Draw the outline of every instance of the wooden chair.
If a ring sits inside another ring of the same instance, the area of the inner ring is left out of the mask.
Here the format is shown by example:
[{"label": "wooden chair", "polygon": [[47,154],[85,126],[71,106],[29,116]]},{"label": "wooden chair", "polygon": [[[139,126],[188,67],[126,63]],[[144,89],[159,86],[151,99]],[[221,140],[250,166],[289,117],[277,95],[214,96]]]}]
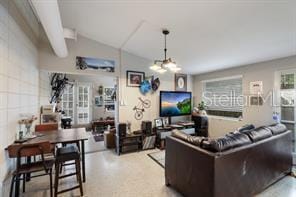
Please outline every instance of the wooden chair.
[{"label": "wooden chair", "polygon": [[[55,159],[49,160],[44,160],[44,154],[53,152],[52,151],[50,142],[46,141],[47,142],[43,142],[32,144],[16,144],[8,146],[8,153],[10,158],[17,158],[16,165],[16,169],[13,173],[11,184],[10,193],[10,197],[12,197],[13,189],[15,182],[15,197],[19,196],[19,189],[21,179],[23,182],[23,192],[25,192],[25,183],[28,175],[31,178],[47,175],[49,175],[50,181],[50,196],[52,197],[53,193],[52,188],[52,169],[55,162]],[[34,156],[38,156],[36,155],[41,155],[41,160],[33,162],[26,162],[29,160],[22,162],[24,158],[28,158]],[[40,172],[44,171],[44,174],[39,174],[32,177],[31,173]]]},{"label": "wooden chair", "polygon": [[58,124],[42,124],[38,125],[35,125],[35,131],[37,132],[50,131],[54,130],[58,130]]}]

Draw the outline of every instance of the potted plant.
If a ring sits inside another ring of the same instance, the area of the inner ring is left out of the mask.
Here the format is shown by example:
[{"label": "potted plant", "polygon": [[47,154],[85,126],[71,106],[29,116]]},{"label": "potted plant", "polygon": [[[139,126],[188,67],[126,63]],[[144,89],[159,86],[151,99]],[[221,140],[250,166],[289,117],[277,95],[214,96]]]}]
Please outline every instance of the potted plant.
[{"label": "potted plant", "polygon": [[198,113],[201,115],[207,115],[206,111],[206,107],[207,107],[204,101],[201,101],[198,105]]}]

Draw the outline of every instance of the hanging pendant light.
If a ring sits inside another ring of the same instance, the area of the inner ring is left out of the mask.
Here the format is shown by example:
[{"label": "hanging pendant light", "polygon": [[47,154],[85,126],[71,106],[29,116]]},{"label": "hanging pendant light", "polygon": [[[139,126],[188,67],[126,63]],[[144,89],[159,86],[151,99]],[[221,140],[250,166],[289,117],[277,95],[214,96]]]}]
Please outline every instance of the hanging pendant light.
[{"label": "hanging pendant light", "polygon": [[166,37],[169,33],[169,31],[165,29],[161,32],[164,34],[165,41],[164,56],[164,60],[155,60],[153,65],[149,68],[159,73],[163,73],[167,71],[168,70],[173,71],[171,72],[176,72],[181,70],[181,68],[177,66],[176,62],[172,61],[172,59],[170,58],[167,59],[167,54],[166,41]]}]

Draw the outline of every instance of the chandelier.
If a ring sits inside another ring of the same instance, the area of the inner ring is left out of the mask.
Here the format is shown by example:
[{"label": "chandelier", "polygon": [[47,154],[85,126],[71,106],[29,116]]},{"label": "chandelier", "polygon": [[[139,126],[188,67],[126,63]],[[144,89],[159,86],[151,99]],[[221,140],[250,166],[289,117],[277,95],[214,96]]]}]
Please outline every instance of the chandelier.
[{"label": "chandelier", "polygon": [[154,60],[154,65],[151,66],[150,69],[155,71],[159,73],[163,73],[167,71],[168,70],[173,71],[171,72],[176,72],[181,70],[182,69],[175,64],[177,63],[171,60],[173,59],[169,58],[167,60],[167,54],[166,41],[166,37],[169,33],[169,30],[165,29],[161,32],[164,34],[165,41],[164,56],[164,60]]}]

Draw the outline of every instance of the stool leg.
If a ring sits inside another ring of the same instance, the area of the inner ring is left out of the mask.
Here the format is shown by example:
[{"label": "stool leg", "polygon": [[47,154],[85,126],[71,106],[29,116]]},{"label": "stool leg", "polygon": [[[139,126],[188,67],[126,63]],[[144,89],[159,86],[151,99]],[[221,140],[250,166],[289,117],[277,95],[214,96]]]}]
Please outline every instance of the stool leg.
[{"label": "stool leg", "polygon": [[15,178],[15,176],[13,176],[11,182],[10,192],[9,197],[12,197],[13,190]]},{"label": "stool leg", "polygon": [[50,197],[54,196],[53,195],[53,191],[52,178],[52,170],[51,168],[49,172],[50,180]]},{"label": "stool leg", "polygon": [[75,160],[76,174],[79,184],[80,191],[80,195],[83,196],[83,189],[82,185],[81,172],[80,160]]},{"label": "stool leg", "polygon": [[19,191],[20,187],[19,189],[20,185],[20,176],[22,175],[18,174],[16,176],[15,193],[15,197],[19,197]]},{"label": "stool leg", "polygon": [[59,174],[59,163],[56,163],[55,166],[55,176],[54,191],[54,197],[57,197],[58,190],[58,186]]},{"label": "stool leg", "polygon": [[25,188],[26,178],[26,174],[23,174],[23,181],[22,179],[23,185],[23,194],[25,192]]}]

